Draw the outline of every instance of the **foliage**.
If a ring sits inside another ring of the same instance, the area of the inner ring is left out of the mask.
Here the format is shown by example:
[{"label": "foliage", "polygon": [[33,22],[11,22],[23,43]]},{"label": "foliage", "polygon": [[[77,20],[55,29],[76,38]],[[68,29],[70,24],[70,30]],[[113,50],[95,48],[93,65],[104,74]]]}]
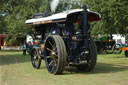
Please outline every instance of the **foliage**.
[{"label": "foliage", "polygon": [[7,30],[6,29],[6,24],[4,20],[4,17],[2,16],[0,16],[0,34],[4,34]]},{"label": "foliage", "polygon": [[[87,5],[90,10],[95,11],[101,14],[102,18],[100,22],[92,23],[91,26],[93,28],[91,32],[92,32],[93,35],[104,34],[117,34],[115,33],[122,34],[128,34],[128,1],[126,0],[60,0],[58,7],[56,9],[56,13],[61,12],[65,10],[77,8],[81,8],[81,5]],[[1,0],[0,5],[0,13],[5,13],[8,15],[6,16],[0,16],[0,33],[3,33],[8,32],[8,34],[13,36],[13,40],[17,40],[17,37],[20,37],[25,38],[26,34],[30,33],[31,31],[31,30],[30,26],[24,24],[26,19],[32,18],[32,14],[35,13],[39,13],[47,11],[47,12],[51,12],[50,7],[50,2],[53,0]]]},{"label": "foliage", "polygon": [[128,1],[126,0],[106,0],[108,1],[102,0],[86,0],[89,5],[89,8],[92,10],[100,13],[102,17],[102,20],[100,22],[96,23],[93,24],[95,24],[93,30],[92,29],[92,34],[117,34],[117,33],[120,34],[124,34],[128,33],[128,24],[125,22],[128,22]]},{"label": "foliage", "polygon": [[126,0],[67,0],[69,1],[61,2],[59,5],[57,9],[58,12],[59,10],[59,12],[63,10],[78,8],[79,8],[83,5],[87,5],[87,6],[90,10],[95,11],[101,14],[102,19],[100,20],[102,21],[91,23],[91,27],[93,28],[91,32],[92,32],[93,35],[104,34],[106,35],[111,34],[127,34],[128,32],[128,23],[127,25],[128,21],[128,1]]},{"label": "foliage", "polygon": [[[5,2],[3,2],[3,3],[2,7],[1,5],[3,12],[6,12],[8,16],[4,17],[6,19],[4,19],[6,23],[6,29],[8,33],[9,36],[12,36],[12,38],[8,40],[13,44],[16,40],[17,41],[18,38],[24,38],[24,41],[26,36],[26,35],[31,32],[31,30],[30,26],[26,25],[25,26],[25,21],[30,18],[32,18],[32,14],[34,13],[41,12],[45,11],[46,6],[45,4],[47,0],[42,0],[44,1],[40,0],[9,0]],[[1,22],[3,22],[0,26],[5,25],[3,21]],[[6,30],[2,30],[3,28],[0,31],[4,31],[3,32]]]}]

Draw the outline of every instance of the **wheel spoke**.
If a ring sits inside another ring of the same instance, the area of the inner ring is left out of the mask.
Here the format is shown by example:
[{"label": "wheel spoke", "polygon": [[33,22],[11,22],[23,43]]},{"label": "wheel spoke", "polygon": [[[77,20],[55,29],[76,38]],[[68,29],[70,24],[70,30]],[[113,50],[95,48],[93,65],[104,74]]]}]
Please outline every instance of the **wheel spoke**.
[{"label": "wheel spoke", "polygon": [[54,47],[51,42],[47,42],[52,46],[53,49]]},{"label": "wheel spoke", "polygon": [[37,56],[32,57],[35,59],[37,59]]},{"label": "wheel spoke", "polygon": [[34,61],[37,61],[36,57],[35,59],[34,57]]},{"label": "wheel spoke", "polygon": [[53,65],[52,68],[53,71],[56,66]]},{"label": "wheel spoke", "polygon": [[49,64],[49,66],[53,65],[54,62],[52,60]]},{"label": "wheel spoke", "polygon": [[37,55],[37,52],[35,51],[34,50],[34,54]]},{"label": "wheel spoke", "polygon": [[57,48],[55,47],[53,47],[53,51],[56,52],[57,50]]},{"label": "wheel spoke", "polygon": [[47,48],[48,51],[53,52],[55,51],[53,51],[49,48]]},{"label": "wheel spoke", "polygon": [[55,52],[54,55],[55,57],[59,57],[58,56]]},{"label": "wheel spoke", "polygon": [[52,58],[51,56],[47,56],[47,59]]},{"label": "wheel spoke", "polygon": [[56,49],[55,53],[57,56],[58,53]]},{"label": "wheel spoke", "polygon": [[49,40],[48,44],[49,43],[51,47],[52,45],[53,51],[56,51],[57,47],[56,49],[56,44],[54,43],[53,45]]},{"label": "wheel spoke", "polygon": [[54,42],[53,47],[53,48],[57,46],[56,45]]},{"label": "wheel spoke", "polygon": [[35,61],[35,65],[38,65],[38,61]]},{"label": "wheel spoke", "polygon": [[57,61],[58,61],[55,57],[54,62],[55,67],[57,65]]}]

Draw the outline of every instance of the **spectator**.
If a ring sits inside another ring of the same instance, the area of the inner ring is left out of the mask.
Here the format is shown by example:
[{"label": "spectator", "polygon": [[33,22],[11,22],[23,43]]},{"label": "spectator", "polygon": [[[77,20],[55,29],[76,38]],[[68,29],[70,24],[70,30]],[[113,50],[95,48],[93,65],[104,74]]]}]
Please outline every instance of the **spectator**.
[{"label": "spectator", "polygon": [[26,55],[26,46],[25,42],[22,46],[23,54],[25,57]]}]

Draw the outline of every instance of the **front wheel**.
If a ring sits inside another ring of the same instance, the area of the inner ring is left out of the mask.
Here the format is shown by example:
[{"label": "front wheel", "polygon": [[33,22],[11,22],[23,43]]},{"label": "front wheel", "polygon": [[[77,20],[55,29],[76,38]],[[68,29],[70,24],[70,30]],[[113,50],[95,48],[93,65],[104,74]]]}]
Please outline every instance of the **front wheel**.
[{"label": "front wheel", "polygon": [[45,46],[45,51],[44,49],[45,55],[45,63],[47,68],[50,73],[55,74],[61,74],[63,72],[66,62],[66,49],[63,39],[58,35],[51,35],[46,39]]},{"label": "front wheel", "polygon": [[39,49],[33,49],[31,55],[31,60],[33,68],[39,69],[41,65],[41,55],[40,57],[41,50]]}]

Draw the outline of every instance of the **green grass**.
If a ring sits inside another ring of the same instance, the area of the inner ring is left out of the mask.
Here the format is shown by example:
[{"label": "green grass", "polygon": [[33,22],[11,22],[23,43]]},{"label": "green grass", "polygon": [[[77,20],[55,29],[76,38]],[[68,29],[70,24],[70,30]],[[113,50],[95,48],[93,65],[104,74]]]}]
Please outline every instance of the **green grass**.
[{"label": "green grass", "polygon": [[22,56],[22,52],[18,51],[0,51],[0,85],[128,85],[128,58],[125,57],[123,53],[121,54],[111,54],[107,55],[107,54],[98,55],[97,65],[96,65],[95,69],[91,72],[80,72],[75,68],[71,67],[67,67],[62,75],[53,75],[48,72],[45,66],[44,61],[42,61],[41,69],[37,70],[38,69],[33,69],[30,61],[30,57],[29,55],[25,56]]}]

